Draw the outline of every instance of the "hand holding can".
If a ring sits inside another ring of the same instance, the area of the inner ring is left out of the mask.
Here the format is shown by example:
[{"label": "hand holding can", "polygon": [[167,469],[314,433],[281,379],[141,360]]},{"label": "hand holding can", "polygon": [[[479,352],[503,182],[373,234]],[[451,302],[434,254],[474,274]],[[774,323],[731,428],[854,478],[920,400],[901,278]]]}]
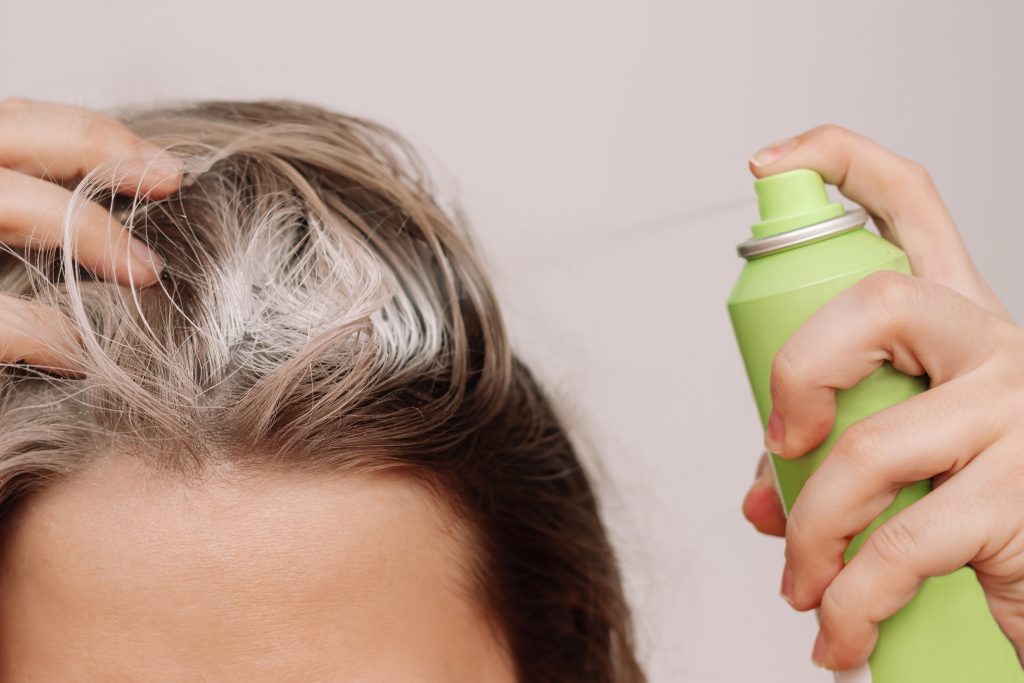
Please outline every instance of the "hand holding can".
[{"label": "hand holding can", "polygon": [[[814,657],[831,669],[849,668],[871,656],[868,681],[1024,681],[1012,647],[991,616],[1019,648],[1013,610],[1000,611],[997,583],[1023,584],[1011,571],[1000,575],[983,551],[1021,525],[1019,508],[998,502],[1023,486],[1004,480],[1013,471],[1009,459],[981,458],[1001,440],[1012,444],[1011,416],[997,439],[994,415],[1024,416],[1024,379],[1008,368],[1024,366],[1024,337],[970,262],[955,227],[922,169],[847,131],[828,126],[766,149],[752,161],[764,215],[745,251],[750,258],[729,305],[772,450],[784,456],[773,458],[790,523],[783,523],[761,479],[748,496],[744,510],[760,529],[786,532],[788,566],[782,586],[797,609],[820,608],[821,630]],[[906,246],[910,262],[891,244],[866,231],[841,226],[843,213],[799,168],[814,168],[869,210],[883,235]],[[994,381],[1001,367],[999,410],[980,390],[982,376]],[[978,487],[1001,484],[1005,495],[977,501]],[[943,489],[930,494],[928,479],[934,476]],[[1000,570],[1014,564],[1004,548]],[[924,388],[923,374],[931,378],[932,389],[918,396]],[[977,515],[979,505],[999,515]],[[768,241],[778,248],[756,254]],[[972,441],[957,436],[987,434]],[[1024,550],[1011,556],[1024,563]],[[965,464],[980,463],[967,475]]]}]

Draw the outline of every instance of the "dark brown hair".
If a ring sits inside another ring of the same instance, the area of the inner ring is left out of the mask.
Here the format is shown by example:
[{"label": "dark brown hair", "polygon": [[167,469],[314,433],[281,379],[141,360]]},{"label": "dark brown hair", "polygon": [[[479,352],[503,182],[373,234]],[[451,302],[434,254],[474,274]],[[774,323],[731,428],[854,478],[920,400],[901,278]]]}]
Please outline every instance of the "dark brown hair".
[{"label": "dark brown hair", "polygon": [[[132,129],[181,157],[189,170],[189,184],[178,194],[157,201],[140,195],[123,204],[103,192],[116,168],[95,173],[77,188],[75,201],[108,200],[120,219],[167,260],[160,285],[137,291],[91,280],[65,257],[51,255],[35,269],[10,255],[0,265],[0,291],[40,300],[63,311],[82,344],[74,363],[85,371],[79,378],[49,377],[14,367],[4,371],[0,412],[0,498],[6,502],[80,468],[99,452],[139,453],[157,467],[188,474],[225,460],[238,466],[303,468],[322,471],[401,471],[432,485],[471,526],[479,543],[479,584],[523,682],[639,683],[644,678],[635,658],[629,617],[617,568],[591,484],[556,413],[528,369],[512,354],[494,295],[467,235],[437,201],[416,157],[399,137],[378,125],[304,104],[207,102],[191,106],[151,110],[127,117]],[[73,235],[74,203],[65,228]]]}]

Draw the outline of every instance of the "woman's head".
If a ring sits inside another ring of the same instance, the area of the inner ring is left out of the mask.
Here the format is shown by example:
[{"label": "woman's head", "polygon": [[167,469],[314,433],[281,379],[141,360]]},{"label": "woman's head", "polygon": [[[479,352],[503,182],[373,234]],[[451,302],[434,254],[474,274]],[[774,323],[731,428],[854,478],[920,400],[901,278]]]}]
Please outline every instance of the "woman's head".
[{"label": "woman's head", "polygon": [[[38,256],[35,270],[12,254],[0,263],[0,291],[34,298],[65,313],[76,377],[58,378],[16,366],[5,371],[0,408],[0,495],[6,511],[0,615],[0,668],[46,666],[49,679],[158,680],[162,672],[257,680],[640,681],[618,575],[589,483],[556,415],[526,368],[511,353],[493,294],[468,239],[435,201],[414,157],[402,141],[380,126],[295,103],[207,103],[191,107],[146,112],[131,119],[133,129],[184,158],[192,182],[168,199],[110,200],[119,218],[165,258],[160,284],[139,290],[91,280],[74,266],[69,255]],[[79,200],[100,197],[116,167],[79,187]]]}]

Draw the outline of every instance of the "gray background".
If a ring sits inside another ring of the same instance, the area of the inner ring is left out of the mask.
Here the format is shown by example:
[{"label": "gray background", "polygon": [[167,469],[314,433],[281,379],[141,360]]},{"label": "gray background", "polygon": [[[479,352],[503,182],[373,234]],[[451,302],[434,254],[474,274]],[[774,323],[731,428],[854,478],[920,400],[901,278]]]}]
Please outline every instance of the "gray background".
[{"label": "gray background", "polygon": [[562,402],[601,471],[598,475],[636,609],[643,657],[654,681],[793,683],[830,680],[808,664],[815,618],[791,612],[777,596],[783,545],[755,535],[740,517],[740,501],[753,472],[761,435],[724,310],[724,301],[741,264],[732,251],[756,217],[746,159],[758,147],[820,123],[833,122],[862,132],[929,167],[982,270],[1020,318],[1024,310],[1020,284],[1021,221],[1014,209],[1021,193],[1024,108],[1022,94],[1024,5],[1019,2],[701,2],[415,1],[242,3],[219,0],[164,2],[23,2],[0,8],[0,93],[100,107],[158,99],[295,97],[382,120],[409,136],[437,169],[444,193],[461,201],[477,230],[519,346]]}]

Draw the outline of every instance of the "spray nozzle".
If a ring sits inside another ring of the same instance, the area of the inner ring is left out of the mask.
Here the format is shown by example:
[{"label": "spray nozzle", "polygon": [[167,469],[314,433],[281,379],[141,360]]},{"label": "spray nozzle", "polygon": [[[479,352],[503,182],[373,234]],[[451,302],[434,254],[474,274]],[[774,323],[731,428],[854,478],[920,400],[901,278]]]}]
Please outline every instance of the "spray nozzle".
[{"label": "spray nozzle", "polygon": [[844,214],[843,205],[829,201],[822,177],[815,171],[808,169],[797,169],[756,180],[754,184],[758,200],[761,222],[754,225],[752,229],[754,237],[759,239],[826,221]]}]

